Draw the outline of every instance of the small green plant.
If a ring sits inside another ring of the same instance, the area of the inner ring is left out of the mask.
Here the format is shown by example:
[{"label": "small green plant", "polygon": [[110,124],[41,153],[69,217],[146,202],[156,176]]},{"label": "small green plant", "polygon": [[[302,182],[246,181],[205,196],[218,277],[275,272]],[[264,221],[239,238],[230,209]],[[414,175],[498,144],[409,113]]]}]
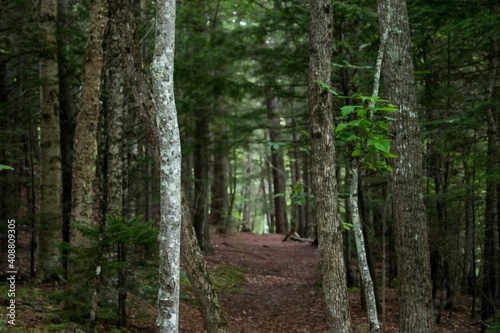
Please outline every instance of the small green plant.
[{"label": "small green plant", "polygon": [[395,120],[387,115],[397,110],[395,106],[376,96],[360,96],[356,98],[362,103],[357,105],[348,105],[341,108],[342,115],[341,120],[347,120],[349,121],[339,122],[336,128],[336,137],[349,145],[352,157],[356,158],[360,165],[365,165],[373,170],[384,169],[392,173],[392,168],[386,163],[385,158],[393,158],[397,156],[390,152],[391,140],[388,125],[388,121]]},{"label": "small green plant", "polygon": [[23,330],[17,327],[13,327],[12,325],[7,324],[7,321],[3,319],[0,319],[0,333],[22,333],[23,331]]},{"label": "small green plant", "polygon": [[[101,245],[102,254],[100,259],[101,277],[100,296],[97,313],[97,318],[108,322],[118,320],[118,305],[116,296],[121,282],[130,298],[136,298],[152,297],[156,300],[157,289],[151,286],[156,283],[157,265],[157,229],[149,222],[145,222],[139,217],[130,218],[116,217],[108,217],[104,229],[100,230],[98,226],[79,226],[80,231],[88,238],[89,246],[85,248],[67,248],[69,253],[68,260],[78,274],[71,274],[70,288],[64,296],[56,294],[51,296],[56,299],[64,298],[64,318],[76,322],[81,322],[88,319],[90,310],[90,303],[92,286],[91,284],[95,275],[96,265]],[[119,252],[126,246],[126,256]],[[128,302],[128,307],[134,307],[133,302]],[[126,277],[120,281],[120,274]],[[103,238],[100,246],[99,237]]]},{"label": "small green plant", "polygon": [[491,318],[492,319],[487,320],[487,324],[490,326],[486,329],[485,333],[500,333],[500,314],[496,314],[496,316]]},{"label": "small green plant", "polygon": [[0,165],[0,171],[9,170],[13,170],[15,169],[7,165],[1,164]]}]

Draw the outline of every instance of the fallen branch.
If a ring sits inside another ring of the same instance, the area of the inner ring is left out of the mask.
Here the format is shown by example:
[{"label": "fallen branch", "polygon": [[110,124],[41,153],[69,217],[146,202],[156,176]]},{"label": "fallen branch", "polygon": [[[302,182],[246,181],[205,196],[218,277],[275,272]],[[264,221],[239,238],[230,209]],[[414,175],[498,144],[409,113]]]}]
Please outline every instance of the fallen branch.
[{"label": "fallen branch", "polygon": [[304,242],[314,243],[314,240],[307,238],[302,238],[297,232],[293,231],[289,232],[282,241],[286,241],[289,239],[293,241]]}]

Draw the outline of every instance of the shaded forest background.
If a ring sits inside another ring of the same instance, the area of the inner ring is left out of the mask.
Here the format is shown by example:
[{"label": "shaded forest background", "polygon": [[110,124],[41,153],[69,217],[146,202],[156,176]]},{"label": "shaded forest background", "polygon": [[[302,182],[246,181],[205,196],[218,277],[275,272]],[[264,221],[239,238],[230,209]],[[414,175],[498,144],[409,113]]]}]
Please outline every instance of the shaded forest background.
[{"label": "shaded forest background", "polygon": [[[93,168],[95,186],[86,190],[94,195],[92,215],[108,217],[104,248],[97,247],[98,229],[71,225],[73,163],[76,121],[80,108],[80,93],[89,16],[89,3],[78,1],[58,1],[57,29],[47,34],[39,2],[18,0],[1,2],[0,45],[0,213],[2,220],[15,219],[19,235],[18,255],[24,264],[18,273],[26,279],[51,271],[45,278],[67,279],[65,268],[78,264],[89,277],[94,267],[87,262],[103,251],[110,283],[105,292],[120,294],[116,306],[120,323],[126,323],[125,299],[145,281],[155,279],[156,243],[155,230],[159,216],[159,180],[131,88],[124,78],[124,64],[116,61],[118,35],[111,22],[105,38],[106,49],[96,137],[98,152]],[[305,1],[199,1],[177,1],[175,77],[175,93],[182,144],[182,180],[201,250],[211,251],[210,228],[222,234],[239,231],[287,234],[294,231],[306,239],[317,237],[312,188],[307,90],[309,9]],[[471,317],[480,316],[479,298],[484,307],[497,312],[500,296],[500,163],[499,4],[486,1],[408,1],[418,99],[421,139],[425,176],[423,193],[429,228],[433,293],[439,317],[453,311],[454,297],[464,294],[471,295]],[[333,98],[335,116],[340,119],[340,107],[357,103],[357,96],[370,96],[380,37],[376,4],[369,0],[334,1],[332,88],[343,98]],[[361,168],[358,192],[370,268],[384,264],[387,273],[378,285],[397,286],[388,171]],[[149,68],[154,46],[154,1],[131,1],[145,69]],[[348,148],[337,141],[337,170],[342,218],[347,227],[351,222],[348,200]],[[58,108],[56,132],[44,106],[44,92],[53,80],[40,69],[51,60],[57,62]],[[352,231],[344,230],[344,254],[346,262],[353,262],[356,253]],[[55,166],[42,163],[59,159],[61,178],[47,180],[45,171]],[[83,236],[84,252],[69,246],[77,228]],[[61,248],[63,260],[57,271],[51,270],[51,253]],[[347,266],[348,287],[358,286],[360,281],[351,264]],[[0,224],[1,248],[6,248],[6,223]],[[76,313],[87,305],[73,304]],[[1,275],[8,264],[0,260]],[[72,282],[77,294],[82,283]],[[59,198],[50,188],[61,189]]]}]

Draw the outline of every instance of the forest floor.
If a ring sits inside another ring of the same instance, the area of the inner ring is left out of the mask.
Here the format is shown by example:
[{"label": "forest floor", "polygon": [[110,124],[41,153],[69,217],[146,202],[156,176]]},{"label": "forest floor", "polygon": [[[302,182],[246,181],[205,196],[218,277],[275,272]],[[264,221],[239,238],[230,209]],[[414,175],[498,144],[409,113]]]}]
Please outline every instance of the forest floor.
[{"label": "forest floor", "polygon": [[[212,234],[212,251],[204,255],[210,271],[218,273],[212,275],[218,286],[218,296],[232,333],[293,333],[326,332],[326,324],[318,263],[319,261],[318,249],[310,244],[291,241],[282,242],[283,235],[259,235],[248,233],[232,233],[228,235]],[[84,332],[84,327],[61,319],[61,315],[63,308],[60,295],[67,294],[66,287],[59,285],[47,285],[34,288],[28,284],[21,283],[17,293],[17,305],[16,326],[6,330],[5,323],[7,302],[4,294],[0,299],[0,332],[26,332],[30,333],[49,332]],[[155,290],[148,297],[137,300],[130,300],[130,305],[129,322],[126,328],[119,329],[113,324],[114,320],[100,325],[96,332],[125,332],[129,333],[148,332],[155,332],[156,307],[155,302]],[[436,333],[475,333],[480,331],[479,319],[470,319],[470,296],[457,296],[450,316],[443,314],[441,321],[436,327]],[[180,333],[204,333],[203,322],[185,276],[181,284]],[[366,313],[360,307],[360,288],[352,288],[349,292],[353,333],[369,332]],[[398,327],[397,293],[395,289],[386,289],[386,321],[379,314],[380,322],[385,325],[385,333],[397,333]],[[224,279],[224,274],[230,275]]]},{"label": "forest floor", "polygon": [[[227,265],[238,268],[243,272],[247,282],[243,289],[237,292],[220,292],[219,298],[232,332],[245,333],[275,333],[326,332],[326,325],[318,262],[319,258],[318,249],[310,244],[291,241],[282,242],[283,235],[257,235],[249,233],[235,233],[228,235],[214,235],[212,239],[213,251],[205,256],[208,266]],[[481,331],[478,319],[470,319],[470,296],[458,296],[455,301],[455,306],[449,318],[447,313],[442,316],[441,323],[436,326],[436,331],[442,333],[469,333]],[[204,332],[202,320],[195,305],[184,301],[181,306],[180,328],[181,332],[190,333]],[[349,290],[353,332],[369,332],[366,313],[361,309],[359,288]],[[386,310],[385,333],[398,333],[397,291],[389,288],[386,292]]]}]

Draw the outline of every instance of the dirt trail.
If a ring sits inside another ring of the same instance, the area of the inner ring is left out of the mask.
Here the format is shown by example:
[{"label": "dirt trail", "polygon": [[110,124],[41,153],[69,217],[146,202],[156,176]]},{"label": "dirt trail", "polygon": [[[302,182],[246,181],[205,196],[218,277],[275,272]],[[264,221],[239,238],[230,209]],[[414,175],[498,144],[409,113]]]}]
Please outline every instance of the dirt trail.
[{"label": "dirt trail", "polygon": [[[236,267],[243,271],[248,282],[243,291],[232,293],[220,293],[219,298],[233,333],[294,333],[326,332],[326,325],[323,307],[323,298],[319,282],[318,255],[317,248],[309,244],[290,241],[282,242],[283,235],[256,235],[248,233],[236,233],[226,236],[214,235],[212,239],[213,253],[206,255],[207,265],[212,266],[222,264]],[[445,333],[453,332],[466,333],[479,332],[479,328],[474,321],[468,319],[468,299],[459,299],[452,317],[444,319],[436,328],[438,332]],[[181,305],[180,329],[181,333],[203,333],[203,323],[195,304],[183,301]],[[351,307],[353,328],[354,333],[369,331],[366,316],[359,306],[360,302],[359,291],[351,291],[349,295]],[[395,290],[387,290],[387,316],[386,333],[397,333],[397,299]]]}]

